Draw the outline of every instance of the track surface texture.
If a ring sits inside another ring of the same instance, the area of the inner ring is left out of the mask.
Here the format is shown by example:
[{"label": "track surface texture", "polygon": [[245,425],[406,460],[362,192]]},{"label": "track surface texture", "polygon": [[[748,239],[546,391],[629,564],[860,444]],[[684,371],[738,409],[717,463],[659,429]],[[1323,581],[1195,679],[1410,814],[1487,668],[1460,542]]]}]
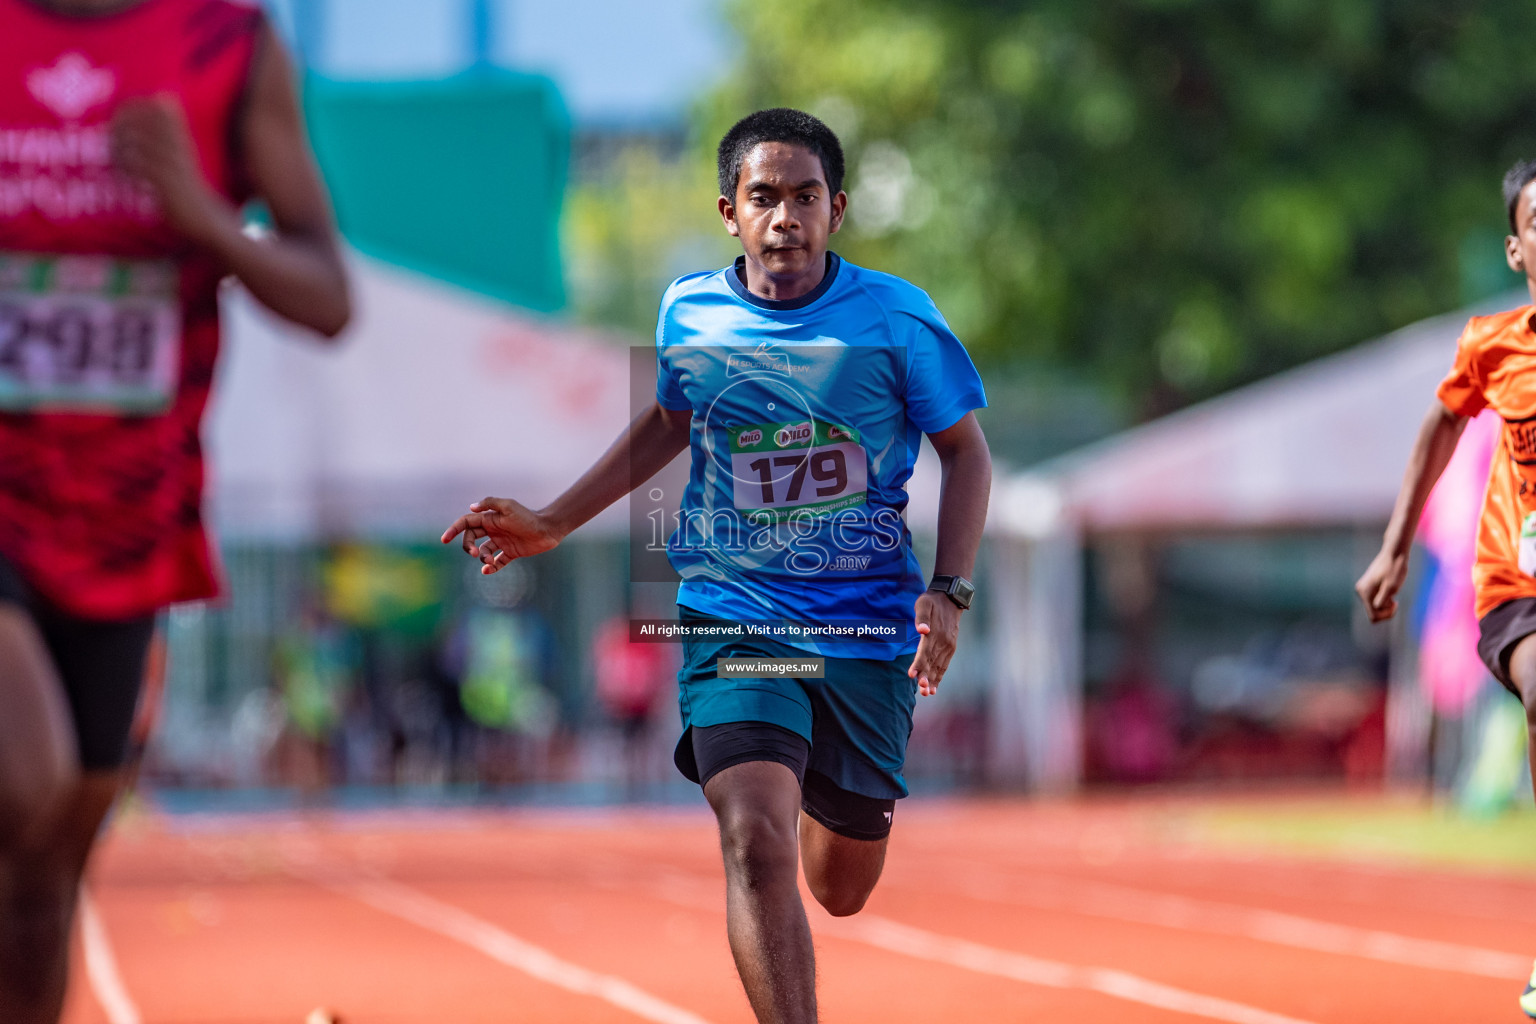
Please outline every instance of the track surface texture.
[{"label": "track surface texture", "polygon": [[[588,811],[421,811],[263,816],[129,814],[116,824],[92,870],[66,1020],[70,1024],[302,1024],[323,1006],[345,1024],[490,1024],[494,1022],[752,1024],[725,940],[722,875],[713,823],[701,808]],[[1211,809],[1237,800],[1168,796],[1059,803],[992,800],[906,801],[899,811],[884,880],[862,915],[834,920],[806,897],[818,951],[822,1018],[830,1024],[956,1021],[994,1022],[1312,1024],[1520,1021],[1515,1002],[1536,953],[1536,847],[1529,865],[1455,866],[1373,851],[1363,854],[1231,841],[1198,824]],[[1332,797],[1329,813],[1368,815],[1380,798]],[[1249,814],[1285,813],[1287,797],[1243,801]]]}]

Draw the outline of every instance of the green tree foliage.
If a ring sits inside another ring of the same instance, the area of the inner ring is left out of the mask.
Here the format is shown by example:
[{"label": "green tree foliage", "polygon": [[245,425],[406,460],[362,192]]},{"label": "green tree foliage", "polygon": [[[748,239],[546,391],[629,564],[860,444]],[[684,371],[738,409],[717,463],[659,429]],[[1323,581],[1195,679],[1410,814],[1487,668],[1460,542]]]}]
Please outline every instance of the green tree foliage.
[{"label": "green tree foliage", "polygon": [[623,328],[643,342],[655,327],[659,301],[665,286],[681,275],[725,265],[741,253],[739,244],[723,230],[715,206],[717,190],[713,159],[692,152],[683,158],[635,143],[603,162],[601,167],[578,178],[568,192],[563,227],[567,282],[575,315],[587,322]]},{"label": "green tree foliage", "polygon": [[990,366],[1050,366],[1087,373],[1147,414],[1330,351],[1517,282],[1497,275],[1504,215],[1498,191],[1501,173],[1515,158],[1536,154],[1536,64],[1524,51],[1536,34],[1536,5],[1510,0],[1045,0],[1028,4],[961,0],[737,0],[730,11],[743,43],[735,74],[700,111],[700,139],[713,140],[741,113],[769,105],[795,105],[820,113],[843,136],[849,152],[850,219],[837,249],[857,262],[900,274],[927,288],[974,352]]}]

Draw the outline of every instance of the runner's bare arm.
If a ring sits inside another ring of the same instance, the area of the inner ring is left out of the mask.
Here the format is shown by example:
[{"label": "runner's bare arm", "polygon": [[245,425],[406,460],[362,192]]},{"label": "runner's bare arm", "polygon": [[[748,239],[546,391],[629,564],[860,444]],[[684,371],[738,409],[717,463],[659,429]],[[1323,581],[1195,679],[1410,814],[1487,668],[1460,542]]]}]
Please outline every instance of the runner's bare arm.
[{"label": "runner's bare arm", "polygon": [[[942,467],[935,574],[972,577],[987,512],[992,473],[990,451],[973,411],[945,431],[929,435]],[[920,694],[927,696],[935,694],[956,649],[961,610],[943,594],[926,590],[919,598],[914,609],[920,638],[918,651],[907,674],[918,681]]]},{"label": "runner's bare arm", "polygon": [[1469,419],[1455,413],[1437,399],[1431,405],[1424,419],[1406,469],[1402,485],[1384,536],[1382,547],[1355,585],[1355,591],[1364,604],[1372,623],[1390,618],[1398,608],[1394,597],[1405,580],[1412,541],[1422,512],[1429,495],[1452,456]]},{"label": "runner's bare arm", "polygon": [[173,100],[162,96],[124,102],[113,122],[113,157],[125,172],[150,184],[170,224],[194,244],[212,251],[258,300],[282,316],[333,338],[350,318],[350,301],[329,201],[306,140],[291,64],[270,26],[262,26],[239,135],[245,170],[256,194],[266,202],[275,230],[271,237],[256,239],[244,234],[240,211],[210,187],[200,172],[184,114]]},{"label": "runner's bare arm", "polygon": [[471,512],[455,520],[440,538],[445,545],[460,535],[465,552],[481,560],[483,573],[489,574],[519,558],[548,551],[573,531],[658,472],[689,445],[691,413],[687,410],[669,410],[656,403],[638,416],[584,475],[546,508],[535,512],[510,499],[488,497],[471,505]]}]

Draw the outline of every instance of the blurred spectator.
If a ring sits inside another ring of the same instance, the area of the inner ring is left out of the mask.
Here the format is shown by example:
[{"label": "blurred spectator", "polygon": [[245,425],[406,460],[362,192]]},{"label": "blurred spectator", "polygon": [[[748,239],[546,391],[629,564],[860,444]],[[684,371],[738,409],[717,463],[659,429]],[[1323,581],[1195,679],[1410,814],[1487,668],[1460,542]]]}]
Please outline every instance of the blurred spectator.
[{"label": "blurred spectator", "polygon": [[648,754],[654,746],[654,729],[660,697],[675,683],[677,667],[674,645],[630,642],[628,618],[620,616],[606,621],[593,636],[593,656],[597,699],[606,715],[618,725],[623,746],[622,759],[624,776],[628,786],[655,780],[657,773]]},{"label": "blurred spectator", "polygon": [[309,791],[321,791],[336,781],[331,757],[346,698],[353,686],[356,658],[347,631],[317,606],[309,608],[294,629],[278,641],[275,654],[275,676],[286,713],[286,728],[279,742],[277,754],[281,773],[287,781]]},{"label": "blurred spectator", "polygon": [[492,607],[472,609],[459,626],[465,659],[458,697],[466,714],[482,730],[479,744],[480,780],[493,784],[512,782],[546,774],[548,742],[556,724],[556,705],[544,684],[554,638],[543,618],[534,611]]},{"label": "blurred spectator", "polygon": [[1169,774],[1176,752],[1174,701],[1167,691],[1145,670],[1136,664],[1128,664],[1110,681],[1108,695],[1091,705],[1087,713],[1087,729],[1091,774],[1116,782],[1141,783],[1161,780]]}]

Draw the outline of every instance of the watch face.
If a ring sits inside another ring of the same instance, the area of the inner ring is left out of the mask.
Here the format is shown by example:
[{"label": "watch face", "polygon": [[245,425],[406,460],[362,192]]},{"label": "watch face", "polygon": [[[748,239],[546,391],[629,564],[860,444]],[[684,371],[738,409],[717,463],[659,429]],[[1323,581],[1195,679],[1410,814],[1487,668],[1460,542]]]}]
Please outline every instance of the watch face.
[{"label": "watch face", "polygon": [[969,609],[975,590],[974,586],[965,577],[936,575],[930,585],[929,589],[938,591],[946,595],[954,604],[963,609]]}]

